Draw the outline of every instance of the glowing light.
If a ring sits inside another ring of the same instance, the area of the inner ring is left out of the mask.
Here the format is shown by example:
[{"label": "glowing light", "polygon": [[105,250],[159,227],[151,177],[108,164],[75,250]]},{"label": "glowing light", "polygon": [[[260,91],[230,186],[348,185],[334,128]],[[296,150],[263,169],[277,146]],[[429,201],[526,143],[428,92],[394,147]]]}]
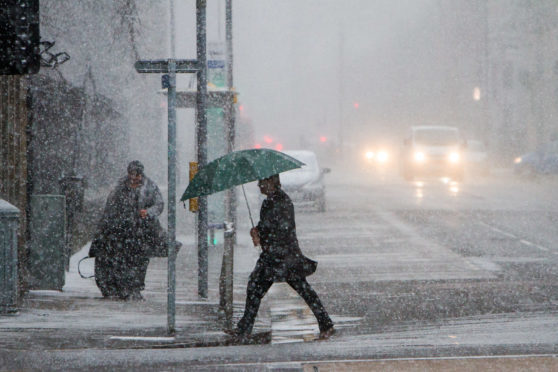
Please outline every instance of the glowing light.
[{"label": "glowing light", "polygon": [[473,90],[473,98],[475,101],[479,101],[481,98],[481,91],[479,87],[475,87]]},{"label": "glowing light", "polygon": [[278,151],[281,151],[283,149],[283,145],[280,143],[279,143],[275,145],[275,149]]},{"label": "glowing light", "polygon": [[374,152],[370,151],[368,151],[365,153],[365,157],[370,160],[372,160],[374,157],[375,156]]},{"label": "glowing light", "polygon": [[424,162],[426,158],[425,154],[422,152],[416,152],[414,155],[414,160],[417,162]]},{"label": "glowing light", "polygon": [[244,110],[244,106],[243,105],[239,105],[238,108],[240,112],[243,112]]},{"label": "glowing light", "polygon": [[520,157],[518,157],[514,159],[514,163],[517,164],[521,163],[522,162],[522,158]]},{"label": "glowing light", "polygon": [[255,145],[254,148],[259,149],[263,148],[262,147],[262,145],[258,143],[258,144]]},{"label": "glowing light", "polygon": [[266,135],[265,134],[263,138],[265,143],[270,144],[274,141],[273,140],[270,136]]},{"label": "glowing light", "polygon": [[327,141],[327,137],[325,136],[321,136],[320,138],[320,142],[325,143]]},{"label": "glowing light", "polygon": [[383,163],[387,162],[387,161],[389,157],[387,152],[385,151],[381,151],[377,154],[377,158],[378,162]]},{"label": "glowing light", "polygon": [[355,109],[358,109],[359,107],[359,103],[358,102],[354,102],[353,105]]},{"label": "glowing light", "polygon": [[460,154],[456,152],[454,152],[449,155],[449,161],[452,163],[458,163],[460,160]]}]

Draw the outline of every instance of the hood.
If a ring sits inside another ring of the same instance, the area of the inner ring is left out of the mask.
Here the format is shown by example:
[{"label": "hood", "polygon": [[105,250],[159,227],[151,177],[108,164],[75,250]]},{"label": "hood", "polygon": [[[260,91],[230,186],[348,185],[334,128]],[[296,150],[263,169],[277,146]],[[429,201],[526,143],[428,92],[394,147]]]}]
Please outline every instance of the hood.
[{"label": "hood", "polygon": [[444,156],[449,154],[453,152],[458,152],[459,150],[459,146],[453,145],[451,146],[417,146],[417,151],[420,151],[424,153],[429,156]]},{"label": "hood", "polygon": [[280,178],[282,187],[285,189],[289,189],[298,188],[315,181],[319,178],[320,173],[319,170],[314,169],[310,169],[305,167],[293,170],[281,174]]}]

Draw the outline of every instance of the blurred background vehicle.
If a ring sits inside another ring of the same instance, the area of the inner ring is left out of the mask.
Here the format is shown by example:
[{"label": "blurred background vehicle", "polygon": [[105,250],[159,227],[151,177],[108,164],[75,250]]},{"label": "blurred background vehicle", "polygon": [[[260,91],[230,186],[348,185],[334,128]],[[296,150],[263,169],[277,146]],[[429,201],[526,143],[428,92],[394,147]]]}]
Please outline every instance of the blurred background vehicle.
[{"label": "blurred background vehicle", "polygon": [[437,176],[446,176],[460,182],[464,176],[464,170],[463,151],[466,146],[466,142],[462,140],[458,128],[447,126],[414,126],[405,140],[400,155],[400,173],[407,180],[412,180],[416,177]]},{"label": "blurred background vehicle", "polygon": [[558,140],[541,145],[532,152],[526,153],[514,159],[514,173],[518,175],[527,177],[532,176],[550,174],[558,174]]},{"label": "blurred background vehicle", "polygon": [[383,168],[388,167],[392,160],[392,154],[390,150],[385,146],[379,146],[375,147],[367,147],[363,153],[364,162],[366,170],[377,170]]},{"label": "blurred background vehicle", "polygon": [[326,211],[326,200],[324,178],[324,174],[331,172],[330,168],[321,168],[319,164],[317,156],[314,152],[306,150],[291,150],[283,152],[305,163],[305,165],[301,168],[289,171],[281,174],[280,178],[283,190],[289,195],[295,205],[311,205],[321,212]]},{"label": "blurred background vehicle", "polygon": [[467,145],[464,152],[464,156],[465,168],[471,173],[479,174],[484,175],[488,175],[490,171],[488,160],[488,156],[485,145],[482,141],[476,140],[467,140]]}]

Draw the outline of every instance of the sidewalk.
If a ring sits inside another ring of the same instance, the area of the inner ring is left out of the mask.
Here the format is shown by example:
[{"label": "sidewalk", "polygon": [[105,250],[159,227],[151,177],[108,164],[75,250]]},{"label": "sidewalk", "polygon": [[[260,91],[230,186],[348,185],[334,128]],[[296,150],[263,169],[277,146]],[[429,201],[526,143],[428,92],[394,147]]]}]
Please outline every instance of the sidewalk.
[{"label": "sidewalk", "polygon": [[[89,243],[71,258],[70,271],[66,273],[66,281],[62,292],[54,291],[31,291],[25,297],[16,315],[0,316],[0,349],[22,350],[87,349],[92,348],[105,349],[216,346],[231,344],[231,338],[223,332],[223,317],[219,310],[218,280],[221,266],[222,248],[209,247],[209,292],[207,300],[199,300],[197,293],[197,247],[192,238],[178,236],[184,244],[176,260],[176,333],[174,337],[167,334],[167,258],[156,258],[151,260],[146,277],[146,288],[142,293],[146,301],[137,302],[103,299],[93,279],[82,279],[77,272],[77,262],[88,254]],[[235,262],[235,324],[242,308],[247,277],[246,270],[250,270],[258,251],[237,245],[235,256],[242,254],[242,258]],[[257,336],[250,343],[265,343],[270,341],[270,324],[265,311],[260,312],[254,331]],[[84,275],[91,275],[93,271],[93,259],[82,261],[81,270]]]}]

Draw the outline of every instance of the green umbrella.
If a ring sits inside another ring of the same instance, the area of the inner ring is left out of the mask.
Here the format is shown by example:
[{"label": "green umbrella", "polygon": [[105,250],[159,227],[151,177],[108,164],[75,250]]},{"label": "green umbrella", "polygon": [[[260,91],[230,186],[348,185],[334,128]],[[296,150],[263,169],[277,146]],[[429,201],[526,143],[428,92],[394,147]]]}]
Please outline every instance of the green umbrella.
[{"label": "green umbrella", "polygon": [[278,151],[267,149],[251,149],[232,152],[212,161],[199,170],[195,176],[190,182],[180,200],[183,201],[196,197],[204,196],[228,189],[234,186],[240,185],[269,177],[276,174],[301,167],[304,163],[292,157]]}]

